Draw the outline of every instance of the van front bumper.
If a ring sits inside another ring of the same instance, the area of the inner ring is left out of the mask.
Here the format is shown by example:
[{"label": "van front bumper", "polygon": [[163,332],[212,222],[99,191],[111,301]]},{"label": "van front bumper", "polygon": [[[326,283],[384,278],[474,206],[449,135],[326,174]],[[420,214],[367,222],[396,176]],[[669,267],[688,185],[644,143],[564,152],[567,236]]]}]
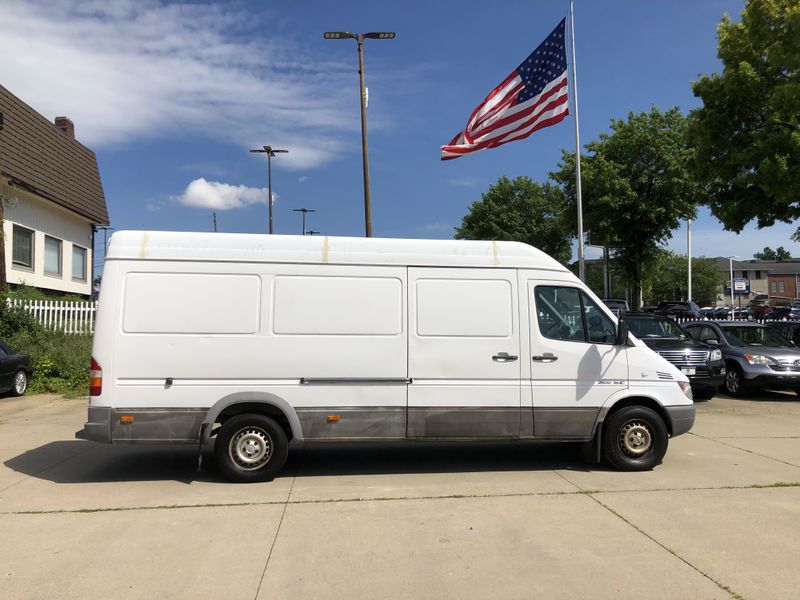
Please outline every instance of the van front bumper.
[{"label": "van front bumper", "polygon": [[88,419],[82,430],[76,432],[75,438],[102,443],[111,443],[111,427],[112,409],[109,407],[94,407],[90,406],[88,409]]},{"label": "van front bumper", "polygon": [[665,407],[671,422],[671,436],[673,437],[688,432],[692,427],[695,421],[695,407],[693,404],[684,406],[669,406]]}]

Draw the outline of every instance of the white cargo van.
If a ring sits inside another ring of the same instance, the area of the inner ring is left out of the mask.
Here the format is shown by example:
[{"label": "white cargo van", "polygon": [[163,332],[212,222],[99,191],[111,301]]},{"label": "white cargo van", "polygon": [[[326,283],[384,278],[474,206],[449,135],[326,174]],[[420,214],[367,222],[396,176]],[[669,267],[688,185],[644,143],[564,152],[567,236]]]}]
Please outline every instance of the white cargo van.
[{"label": "white cargo van", "polygon": [[108,246],[94,338],[88,421],[76,437],[107,443],[212,444],[221,472],[235,481],[262,481],[276,476],[285,461],[290,441],[357,441],[534,439],[585,442],[596,456],[623,470],[651,469],[664,457],[669,437],[689,431],[696,416],[687,377],[628,333],[600,300],[563,266],[534,247],[512,242],[417,240],[130,231],[114,233]]}]

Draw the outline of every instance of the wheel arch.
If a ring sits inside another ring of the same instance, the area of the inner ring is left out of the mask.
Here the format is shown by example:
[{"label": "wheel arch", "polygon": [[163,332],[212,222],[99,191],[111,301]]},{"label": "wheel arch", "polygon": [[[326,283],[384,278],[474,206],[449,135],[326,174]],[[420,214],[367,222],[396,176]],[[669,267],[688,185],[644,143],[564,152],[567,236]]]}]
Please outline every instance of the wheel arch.
[{"label": "wheel arch", "polygon": [[663,421],[670,436],[673,434],[673,427],[671,419],[667,411],[662,404],[655,399],[648,396],[639,395],[637,396],[628,396],[620,399],[608,406],[601,416],[598,423],[601,424],[609,419],[613,414],[626,407],[635,406],[643,406],[652,409]]},{"label": "wheel arch", "polygon": [[208,443],[215,433],[212,429],[214,424],[236,415],[251,412],[265,415],[274,418],[284,430],[289,441],[293,440],[302,441],[303,437],[300,423],[294,408],[284,399],[274,394],[265,392],[237,392],[224,397],[217,401],[208,411],[202,425],[202,443]]}]

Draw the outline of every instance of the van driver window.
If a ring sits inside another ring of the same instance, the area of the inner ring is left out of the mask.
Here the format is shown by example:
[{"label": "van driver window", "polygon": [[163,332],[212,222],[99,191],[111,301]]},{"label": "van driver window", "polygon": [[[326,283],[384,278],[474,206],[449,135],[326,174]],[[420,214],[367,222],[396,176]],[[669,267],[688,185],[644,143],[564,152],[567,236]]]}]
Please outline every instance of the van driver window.
[{"label": "van driver window", "polygon": [[539,286],[535,290],[535,300],[538,324],[542,335],[550,339],[607,344],[613,344],[615,339],[616,325],[591,299],[578,289],[569,287]]}]

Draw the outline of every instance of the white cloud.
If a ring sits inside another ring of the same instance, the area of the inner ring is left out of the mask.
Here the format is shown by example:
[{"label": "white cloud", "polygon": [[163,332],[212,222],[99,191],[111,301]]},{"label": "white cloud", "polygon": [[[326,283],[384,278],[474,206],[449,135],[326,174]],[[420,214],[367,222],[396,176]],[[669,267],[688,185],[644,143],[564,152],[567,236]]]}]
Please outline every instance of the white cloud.
[{"label": "white cloud", "polygon": [[64,0],[3,0],[3,58],[0,62],[0,81],[12,92],[46,116],[67,115],[75,122],[77,138],[90,147],[103,148],[171,134],[200,135],[252,148],[268,143],[292,149],[280,162],[288,168],[307,168],[332,160],[341,149],[342,132],[357,130],[357,117],[348,94],[331,92],[352,88],[351,62],[335,63],[324,57],[312,56],[290,38],[270,36],[266,20],[258,22],[234,4],[164,4],[156,0],[74,1]]},{"label": "white cloud", "polygon": [[300,183],[302,183],[306,182],[309,178],[308,176],[300,176],[297,181]]},{"label": "white cloud", "polygon": [[207,181],[202,177],[191,182],[180,196],[173,197],[177,202],[190,207],[218,210],[227,210],[241,208],[254,204],[266,204],[267,190],[260,188],[254,188],[241,185],[236,186],[224,183]]}]

